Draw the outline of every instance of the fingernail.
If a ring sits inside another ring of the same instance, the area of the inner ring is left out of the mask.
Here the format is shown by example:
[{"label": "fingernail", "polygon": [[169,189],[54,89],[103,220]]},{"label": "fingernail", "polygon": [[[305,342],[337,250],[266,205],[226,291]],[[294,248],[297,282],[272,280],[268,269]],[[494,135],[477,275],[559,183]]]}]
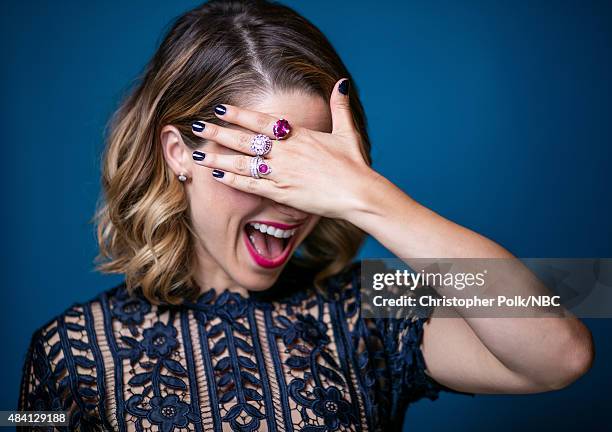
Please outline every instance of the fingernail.
[{"label": "fingernail", "polygon": [[347,95],[349,90],[349,81],[350,80],[346,79],[339,84],[338,88],[339,92],[343,94],[343,95]]},{"label": "fingernail", "polygon": [[196,132],[202,132],[205,128],[205,123],[201,121],[197,121],[192,124],[192,130]]},{"label": "fingernail", "polygon": [[223,178],[224,174],[225,174],[224,171],[219,170],[215,169],[212,172],[213,177],[219,178]]},{"label": "fingernail", "polygon": [[205,159],[205,153],[204,153],[200,151],[194,151],[192,154],[193,159],[197,161],[201,161]]},{"label": "fingernail", "polygon": [[227,109],[226,108],[224,105],[219,104],[214,107],[214,111],[219,115],[223,115],[225,114]]}]

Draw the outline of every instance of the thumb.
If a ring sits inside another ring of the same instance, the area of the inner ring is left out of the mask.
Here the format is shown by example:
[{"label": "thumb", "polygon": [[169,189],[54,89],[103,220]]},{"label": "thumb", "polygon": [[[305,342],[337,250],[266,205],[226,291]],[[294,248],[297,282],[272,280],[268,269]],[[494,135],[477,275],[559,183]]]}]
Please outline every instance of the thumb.
[{"label": "thumb", "polygon": [[345,135],[352,134],[355,129],[350,104],[349,95],[350,83],[348,79],[345,78],[338,81],[335,85],[330,98],[330,104],[332,119],[332,134]]}]

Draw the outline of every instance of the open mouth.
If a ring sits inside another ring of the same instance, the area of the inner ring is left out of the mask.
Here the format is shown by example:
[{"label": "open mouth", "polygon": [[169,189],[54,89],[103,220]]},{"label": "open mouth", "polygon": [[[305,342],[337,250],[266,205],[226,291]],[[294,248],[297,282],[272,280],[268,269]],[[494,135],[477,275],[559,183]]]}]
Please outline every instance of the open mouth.
[{"label": "open mouth", "polygon": [[271,268],[282,265],[287,259],[297,231],[297,226],[289,226],[277,223],[249,222],[244,226],[245,242],[250,253],[255,262],[262,267]]}]

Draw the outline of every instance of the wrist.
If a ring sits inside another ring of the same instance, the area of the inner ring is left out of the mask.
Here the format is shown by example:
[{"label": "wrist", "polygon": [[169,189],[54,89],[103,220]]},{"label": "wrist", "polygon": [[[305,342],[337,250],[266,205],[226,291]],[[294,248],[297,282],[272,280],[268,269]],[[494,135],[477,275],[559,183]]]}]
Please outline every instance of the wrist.
[{"label": "wrist", "polygon": [[383,220],[387,216],[394,213],[394,207],[410,204],[413,200],[400,189],[385,177],[370,167],[367,167],[366,171],[358,177],[358,181],[354,182],[354,197],[350,209],[347,211],[345,219],[357,226],[367,231],[369,227]]}]

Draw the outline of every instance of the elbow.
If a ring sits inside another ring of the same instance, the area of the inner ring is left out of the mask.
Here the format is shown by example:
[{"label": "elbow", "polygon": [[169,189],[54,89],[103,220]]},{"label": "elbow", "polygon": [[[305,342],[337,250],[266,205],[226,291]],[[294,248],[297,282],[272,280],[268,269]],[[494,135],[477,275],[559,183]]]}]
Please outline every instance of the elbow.
[{"label": "elbow", "polygon": [[558,371],[556,378],[549,383],[549,390],[559,390],[568,386],[585,374],[589,371],[593,363],[595,355],[595,350],[591,332],[579,320],[575,319],[574,324],[570,325],[568,329],[564,330],[565,336],[561,338],[563,341],[560,346],[558,362],[555,366]]}]

